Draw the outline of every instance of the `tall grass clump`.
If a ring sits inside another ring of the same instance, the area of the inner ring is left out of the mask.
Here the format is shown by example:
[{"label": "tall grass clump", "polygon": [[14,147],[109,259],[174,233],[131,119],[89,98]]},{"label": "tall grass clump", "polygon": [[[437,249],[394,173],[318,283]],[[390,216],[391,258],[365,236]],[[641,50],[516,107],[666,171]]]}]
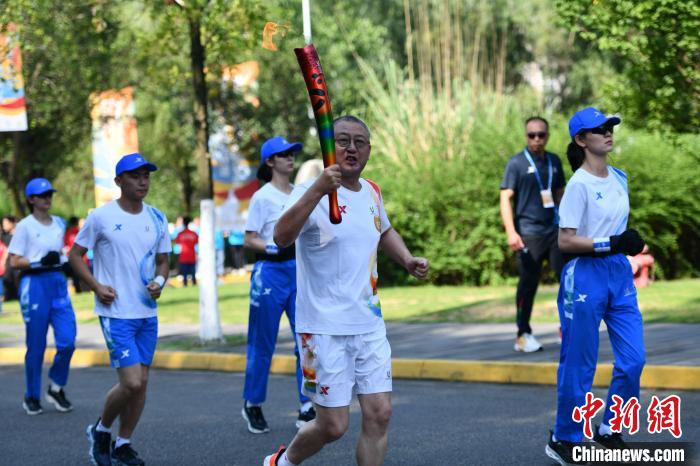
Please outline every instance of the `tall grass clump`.
[{"label": "tall grass clump", "polygon": [[[484,89],[474,94],[470,82],[453,83],[450,96],[435,91],[429,100],[415,83],[401,77],[401,71],[389,64],[386,69],[386,87],[378,83],[369,89],[369,118],[372,131],[372,157],[367,174],[379,183],[385,195],[386,209],[394,226],[402,235],[413,252],[431,258],[431,281],[439,284],[456,283],[489,284],[502,282],[510,262],[510,254],[506,251],[499,213],[499,186],[506,160],[522,146],[523,116],[529,114],[515,98]],[[395,281],[399,276],[393,269],[383,267],[383,280]]]}]

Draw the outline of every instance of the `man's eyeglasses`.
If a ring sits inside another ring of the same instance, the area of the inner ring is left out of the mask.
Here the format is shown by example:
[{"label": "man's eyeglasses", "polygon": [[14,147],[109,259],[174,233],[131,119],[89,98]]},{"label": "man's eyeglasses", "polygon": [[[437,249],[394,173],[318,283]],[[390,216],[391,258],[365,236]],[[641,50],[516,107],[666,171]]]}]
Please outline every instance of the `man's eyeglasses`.
[{"label": "man's eyeglasses", "polygon": [[355,141],[354,142],[355,147],[357,150],[361,150],[368,146],[369,146],[369,142],[363,138],[358,138],[352,139],[346,136],[340,136],[335,139],[336,144],[342,148],[346,148],[350,146],[351,142]]},{"label": "man's eyeglasses", "polygon": [[42,193],[34,196],[39,198],[48,199],[52,198],[53,194],[53,192],[49,191],[48,192]]},{"label": "man's eyeglasses", "polygon": [[594,134],[602,135],[606,135],[608,132],[612,135],[614,131],[614,126],[610,125],[603,125],[598,127],[590,129],[589,131]]},{"label": "man's eyeglasses", "polygon": [[537,138],[541,139],[545,139],[547,135],[547,132],[528,132],[527,135],[529,139],[533,139]]}]

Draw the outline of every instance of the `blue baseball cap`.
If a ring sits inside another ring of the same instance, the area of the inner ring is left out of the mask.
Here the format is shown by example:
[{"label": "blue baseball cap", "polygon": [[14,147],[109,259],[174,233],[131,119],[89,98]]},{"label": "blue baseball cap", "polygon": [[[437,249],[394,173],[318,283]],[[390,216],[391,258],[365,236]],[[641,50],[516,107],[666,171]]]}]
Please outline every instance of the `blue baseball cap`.
[{"label": "blue baseball cap", "polygon": [[131,171],[138,169],[142,167],[146,167],[151,172],[155,171],[158,169],[156,165],[149,162],[138,153],[134,153],[123,156],[116,165],[116,176],[118,176],[124,172]]},{"label": "blue baseball cap", "polygon": [[56,192],[56,191],[48,180],[44,178],[34,178],[27,183],[25,189],[25,195],[28,199],[31,196],[39,195],[43,194],[47,192]]},{"label": "blue baseball cap", "polygon": [[303,144],[298,142],[292,143],[289,142],[284,138],[280,136],[276,136],[269,139],[264,142],[261,148],[261,163],[264,163],[266,160],[274,155],[284,152],[291,151],[297,151],[303,149]]},{"label": "blue baseball cap", "polygon": [[608,117],[599,110],[593,107],[587,107],[576,112],[569,121],[569,132],[572,139],[580,132],[583,130],[592,129],[607,124],[616,125],[620,124],[621,120],[619,117],[613,116]]}]

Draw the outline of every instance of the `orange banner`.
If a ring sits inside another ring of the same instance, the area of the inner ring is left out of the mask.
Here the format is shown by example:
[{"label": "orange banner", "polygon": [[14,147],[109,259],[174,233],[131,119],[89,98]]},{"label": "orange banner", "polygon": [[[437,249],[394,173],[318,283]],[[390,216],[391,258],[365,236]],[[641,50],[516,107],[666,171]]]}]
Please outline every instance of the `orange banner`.
[{"label": "orange banner", "polygon": [[22,62],[20,46],[16,25],[9,23],[5,33],[0,33],[0,131],[24,131],[28,129],[24,88],[24,83],[22,75]]},{"label": "orange banner", "polygon": [[131,87],[127,87],[120,90],[111,90],[91,95],[92,140],[96,206],[100,206],[120,196],[119,189],[114,182],[116,164],[122,156],[131,153],[138,152],[137,125],[134,115],[133,91]]}]

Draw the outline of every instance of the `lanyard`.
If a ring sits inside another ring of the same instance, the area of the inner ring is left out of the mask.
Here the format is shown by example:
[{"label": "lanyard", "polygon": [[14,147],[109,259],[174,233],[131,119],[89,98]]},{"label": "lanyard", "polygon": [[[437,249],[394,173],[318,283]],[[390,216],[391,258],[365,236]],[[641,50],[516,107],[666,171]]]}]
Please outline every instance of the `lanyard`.
[{"label": "lanyard", "polygon": [[[540,175],[531,155],[530,154],[526,147],[524,150],[524,154],[530,164],[533,168],[535,175],[541,190],[545,190]],[[551,158],[549,154],[545,153],[548,163],[548,183],[547,190],[551,190],[553,177],[552,162]]]}]

